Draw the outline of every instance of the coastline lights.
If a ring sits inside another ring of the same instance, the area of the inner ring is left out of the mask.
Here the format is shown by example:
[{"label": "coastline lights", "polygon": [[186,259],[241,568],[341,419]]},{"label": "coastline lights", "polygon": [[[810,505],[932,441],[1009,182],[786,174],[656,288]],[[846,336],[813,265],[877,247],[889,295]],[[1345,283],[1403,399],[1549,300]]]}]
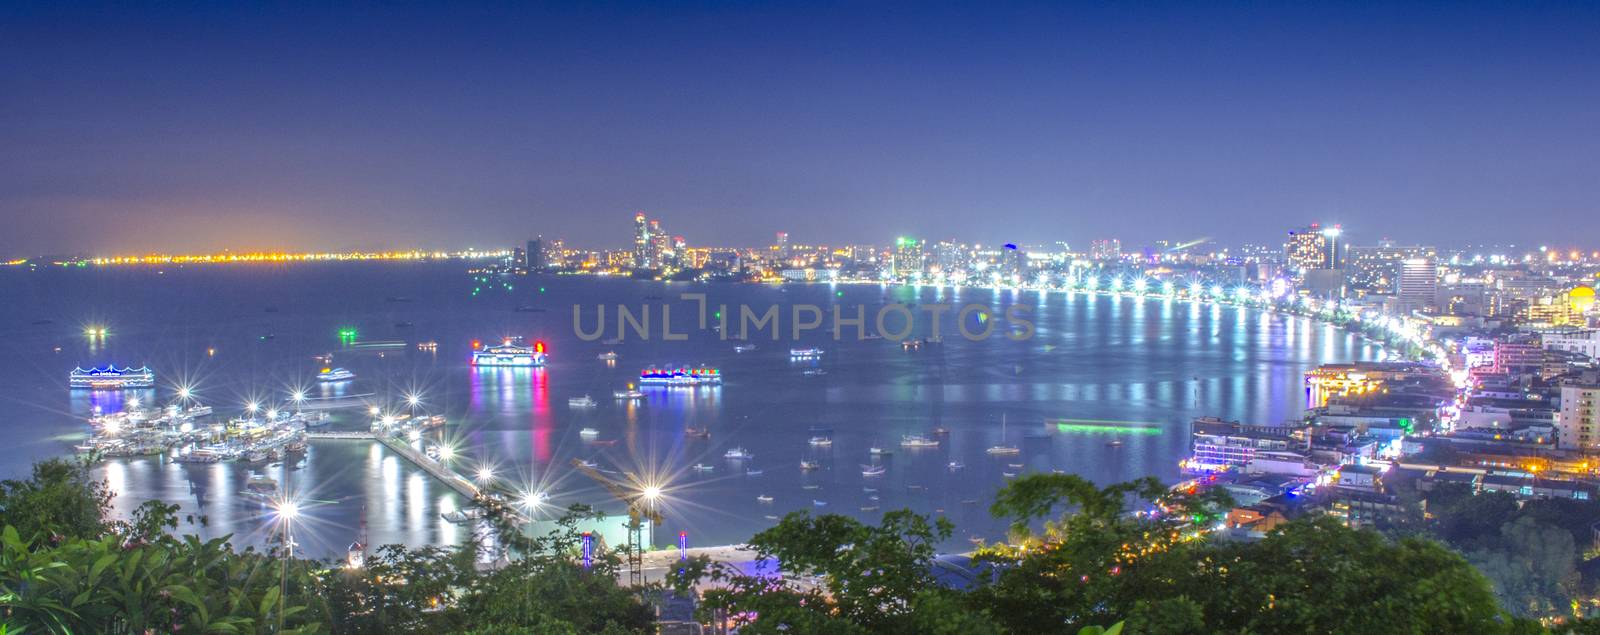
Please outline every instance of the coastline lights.
[{"label": "coastline lights", "polygon": [[1146,293],[1149,285],[1148,280],[1145,278],[1141,277],[1134,282],[1134,289],[1137,293],[1142,294]]},{"label": "coastline lights", "polygon": [[259,410],[260,406],[257,402],[251,401],[253,402],[249,402],[245,405],[245,409],[247,413],[253,414]]},{"label": "coastline lights", "polygon": [[405,399],[408,406],[415,408],[421,404],[421,396],[413,393],[406,395]]},{"label": "coastline lights", "polygon": [[1175,294],[1175,286],[1170,280],[1162,282],[1162,290],[1163,294],[1171,296]]},{"label": "coastline lights", "polygon": [[1191,297],[1199,297],[1203,292],[1203,285],[1198,282],[1193,282],[1189,285],[1188,292]]}]

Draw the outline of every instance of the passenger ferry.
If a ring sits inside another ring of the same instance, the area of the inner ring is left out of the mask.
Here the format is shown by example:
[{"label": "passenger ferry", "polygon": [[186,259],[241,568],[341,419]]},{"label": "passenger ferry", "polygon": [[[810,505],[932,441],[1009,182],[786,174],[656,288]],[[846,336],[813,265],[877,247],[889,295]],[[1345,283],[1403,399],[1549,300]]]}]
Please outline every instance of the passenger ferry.
[{"label": "passenger ferry", "polygon": [[665,386],[684,386],[719,385],[723,382],[719,369],[706,367],[666,369],[651,367],[643,370],[640,374],[639,381],[640,385]]},{"label": "passenger ferry", "polygon": [[805,359],[820,358],[823,354],[823,350],[819,348],[803,348],[801,349],[790,349],[790,358]]},{"label": "passenger ferry", "polygon": [[507,367],[541,367],[545,365],[546,356],[542,342],[532,347],[517,344],[515,338],[506,338],[500,346],[490,346],[474,350],[472,354],[471,365],[476,366]]},{"label": "passenger ferry", "polygon": [[146,366],[136,369],[129,367],[119,369],[109,365],[104,368],[94,368],[88,369],[74,368],[69,375],[69,387],[75,389],[116,390],[155,387],[155,377],[153,371]]},{"label": "passenger ferry", "polygon": [[347,381],[351,380],[355,378],[355,374],[347,369],[341,368],[324,368],[317,376],[317,381],[325,383],[331,383]]}]

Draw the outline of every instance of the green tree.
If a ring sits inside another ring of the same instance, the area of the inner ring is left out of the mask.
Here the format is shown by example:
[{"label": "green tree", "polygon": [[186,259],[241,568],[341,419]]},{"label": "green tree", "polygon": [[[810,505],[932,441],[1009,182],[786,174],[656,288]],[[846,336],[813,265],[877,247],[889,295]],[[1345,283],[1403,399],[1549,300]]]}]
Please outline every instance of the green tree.
[{"label": "green tree", "polygon": [[65,539],[98,537],[106,528],[105,517],[112,495],[101,482],[92,480],[87,465],[80,462],[52,459],[34,464],[30,480],[0,480],[0,526],[12,526],[25,541],[38,536],[57,542]]}]

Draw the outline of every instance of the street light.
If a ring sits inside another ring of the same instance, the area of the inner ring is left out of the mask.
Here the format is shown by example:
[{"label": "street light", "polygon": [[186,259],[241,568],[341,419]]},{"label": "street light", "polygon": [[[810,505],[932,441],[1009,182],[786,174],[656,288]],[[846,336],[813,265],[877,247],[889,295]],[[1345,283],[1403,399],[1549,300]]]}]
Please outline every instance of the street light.
[{"label": "street light", "polygon": [[407,395],[406,400],[408,406],[414,408],[420,405],[421,401],[420,396],[415,394]]},{"label": "street light", "polygon": [[259,408],[259,404],[255,402],[248,402],[245,407],[247,412],[252,414],[256,412]]},{"label": "street light", "polygon": [[476,475],[478,482],[488,483],[493,481],[495,477],[494,470],[488,466],[483,466],[478,468]]}]

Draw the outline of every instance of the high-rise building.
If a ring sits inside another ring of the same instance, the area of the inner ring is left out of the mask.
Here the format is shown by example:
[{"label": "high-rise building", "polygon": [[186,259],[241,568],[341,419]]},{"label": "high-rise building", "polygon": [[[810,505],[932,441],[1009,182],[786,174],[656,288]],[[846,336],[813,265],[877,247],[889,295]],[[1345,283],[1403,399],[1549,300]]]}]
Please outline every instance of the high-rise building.
[{"label": "high-rise building", "polygon": [[[567,267],[567,254],[565,250],[563,239],[551,239],[544,244],[541,265],[546,269],[559,269]],[[579,263],[588,258],[580,257]]]},{"label": "high-rise building", "polygon": [[1090,258],[1094,260],[1120,260],[1122,255],[1122,250],[1119,239],[1099,239],[1091,241],[1090,252]]},{"label": "high-rise building", "polygon": [[672,266],[681,268],[690,266],[687,256],[688,252],[685,238],[681,235],[672,237],[672,246],[669,261]]},{"label": "high-rise building", "polygon": [[671,257],[671,238],[663,228],[659,219],[650,219],[649,224],[650,247],[652,268],[660,268],[670,265],[669,261]]},{"label": "high-rise building", "polygon": [[538,237],[527,242],[523,267],[530,272],[544,270],[546,263],[544,245],[542,237]]},{"label": "high-rise building", "polygon": [[643,212],[638,212],[634,218],[635,234],[633,257],[633,267],[637,269],[649,269],[657,266],[651,255],[652,240],[650,223]]},{"label": "high-rise building", "polygon": [[1432,260],[1421,258],[1412,258],[1402,262],[1397,298],[1400,310],[1406,313],[1427,309],[1433,306],[1436,300],[1438,279],[1436,266]]},{"label": "high-rise building", "polygon": [[1285,262],[1294,270],[1340,269],[1339,246],[1342,230],[1338,225],[1328,228],[1322,228],[1317,223],[1309,226],[1290,231],[1284,247]]},{"label": "high-rise building", "polygon": [[1600,414],[1596,413],[1600,405],[1600,384],[1588,377],[1589,381],[1572,381],[1563,384],[1561,388],[1561,409],[1558,419],[1558,444],[1560,448],[1588,451],[1600,448]]},{"label": "high-rise building", "polygon": [[912,238],[902,237],[897,239],[891,267],[892,275],[898,278],[908,278],[922,274],[925,265],[923,245],[922,241]]},{"label": "high-rise building", "polygon": [[1423,246],[1397,246],[1391,241],[1383,241],[1375,246],[1351,246],[1347,248],[1344,266],[1348,270],[1352,287],[1363,291],[1379,293],[1396,293],[1402,265],[1405,260],[1419,258],[1434,260],[1437,256],[1436,248]]},{"label": "high-rise building", "polygon": [[789,247],[789,236],[787,232],[780,231],[775,233],[775,246],[777,251],[777,255],[781,258],[786,258],[790,256]]}]

